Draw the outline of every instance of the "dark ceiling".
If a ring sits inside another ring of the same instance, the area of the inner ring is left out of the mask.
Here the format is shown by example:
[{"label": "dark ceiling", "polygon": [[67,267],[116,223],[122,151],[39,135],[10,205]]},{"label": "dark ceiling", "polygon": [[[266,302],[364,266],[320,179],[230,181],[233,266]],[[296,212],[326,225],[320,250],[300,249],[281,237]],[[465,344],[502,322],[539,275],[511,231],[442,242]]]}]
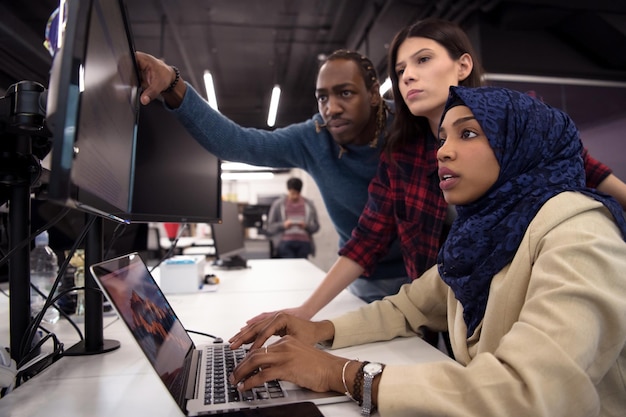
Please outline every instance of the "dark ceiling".
[{"label": "dark ceiling", "polygon": [[[514,75],[569,78],[564,82],[552,83],[552,78],[534,79],[527,83],[500,83],[519,89],[535,89],[551,104],[565,108],[579,125],[588,125],[624,116],[626,105],[626,0],[581,0],[468,0],[464,1],[428,0],[249,0],[126,0],[136,48],[163,58],[179,67],[183,76],[203,94],[202,75],[206,68],[214,74],[220,111],[243,126],[264,128],[272,86],[277,82],[283,89],[277,127],[304,120],[317,111],[313,94],[319,56],[340,48],[356,49],[371,57],[380,73],[386,77],[386,48],[396,31],[405,25],[428,16],[437,16],[458,22],[470,35],[489,74],[497,74],[509,80]],[[42,45],[47,18],[57,4],[57,0],[20,0],[0,3],[0,92],[16,81],[31,80],[47,84],[50,56]]]}]

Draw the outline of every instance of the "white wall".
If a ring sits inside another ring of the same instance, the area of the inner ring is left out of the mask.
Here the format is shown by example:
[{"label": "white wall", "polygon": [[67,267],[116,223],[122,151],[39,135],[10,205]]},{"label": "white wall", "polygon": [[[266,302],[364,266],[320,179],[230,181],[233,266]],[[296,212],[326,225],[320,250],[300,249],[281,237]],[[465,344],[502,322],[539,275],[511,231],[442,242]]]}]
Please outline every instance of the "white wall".
[{"label": "white wall", "polygon": [[337,258],[339,236],[333,225],[323,202],[321,195],[317,186],[313,179],[305,171],[297,170],[299,173],[298,177],[302,179],[303,183],[303,195],[313,201],[317,210],[320,224],[320,230],[314,236],[316,247],[316,256],[310,259],[314,264],[324,271],[328,271]]}]

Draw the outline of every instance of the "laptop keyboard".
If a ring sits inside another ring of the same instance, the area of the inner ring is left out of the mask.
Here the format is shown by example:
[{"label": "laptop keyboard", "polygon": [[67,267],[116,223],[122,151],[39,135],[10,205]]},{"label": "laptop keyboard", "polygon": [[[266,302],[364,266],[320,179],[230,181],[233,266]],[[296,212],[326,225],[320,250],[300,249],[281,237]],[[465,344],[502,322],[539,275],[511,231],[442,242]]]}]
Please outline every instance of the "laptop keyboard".
[{"label": "laptop keyboard", "polygon": [[206,375],[205,404],[217,404],[244,401],[260,400],[283,397],[286,396],[277,380],[267,382],[261,386],[254,387],[253,389],[243,392],[239,392],[228,380],[228,376],[239,362],[245,357],[247,351],[243,348],[232,350],[224,345],[209,346],[206,350]]}]

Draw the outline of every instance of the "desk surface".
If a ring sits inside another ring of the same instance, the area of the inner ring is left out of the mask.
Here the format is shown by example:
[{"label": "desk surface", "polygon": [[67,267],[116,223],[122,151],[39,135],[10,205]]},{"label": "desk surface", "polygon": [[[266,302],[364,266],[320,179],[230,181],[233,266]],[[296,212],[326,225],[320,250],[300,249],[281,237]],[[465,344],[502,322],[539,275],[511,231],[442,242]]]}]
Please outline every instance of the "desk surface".
[{"label": "desk surface", "polygon": [[[31,417],[57,415],[101,417],[122,416],[183,416],[121,321],[114,317],[105,317],[104,338],[121,341],[121,347],[113,352],[91,356],[65,357],[0,400],[0,415],[4,417]],[[251,317],[259,313],[297,305],[304,301],[324,276],[323,272],[306,260],[249,260],[250,268],[239,270],[212,270],[221,280],[216,290],[182,295],[168,295],[168,299],[187,329],[213,334],[227,340]],[[332,352],[342,356],[372,360],[391,364],[449,360],[444,354],[417,338],[408,338],[341,349]],[[316,319],[330,318],[363,305],[362,301],[345,290],[317,315]],[[359,416],[359,409],[352,402],[319,406],[325,416]],[[8,304],[5,297],[0,297],[0,344],[8,347]],[[63,319],[51,328],[58,334],[67,348],[79,340],[76,334]],[[192,334],[195,343],[208,343],[206,338]]]}]

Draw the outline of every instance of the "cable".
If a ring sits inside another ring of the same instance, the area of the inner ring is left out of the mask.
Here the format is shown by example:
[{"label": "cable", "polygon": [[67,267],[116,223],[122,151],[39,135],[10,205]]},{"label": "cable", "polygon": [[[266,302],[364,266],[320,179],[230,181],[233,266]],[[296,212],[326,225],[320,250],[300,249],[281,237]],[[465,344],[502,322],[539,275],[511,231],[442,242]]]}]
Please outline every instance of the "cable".
[{"label": "cable", "polygon": [[204,336],[215,339],[214,340],[214,343],[223,343],[223,339],[220,337],[215,336],[207,333],[197,331],[186,329],[187,332]]},{"label": "cable", "polygon": [[18,244],[7,253],[0,261],[0,266],[7,262],[12,255],[17,251],[23,248],[27,245],[29,245],[32,240],[44,231],[48,230],[50,228],[60,221],[70,210],[70,208],[66,208],[60,212],[51,220],[45,225],[40,228],[30,235],[29,237]]},{"label": "cable", "polygon": [[121,237],[122,237],[126,230],[125,231],[127,224],[125,223],[118,223],[114,230],[107,248],[106,249],[104,253],[104,259],[108,259],[109,253],[113,247],[116,241]]},{"label": "cable", "polygon": [[[32,356],[32,352],[29,352],[29,355],[24,357],[18,365],[18,371],[16,375],[16,383],[15,388],[19,387],[21,383],[30,379],[42,371],[62,357],[64,350],[64,345],[58,339],[54,333],[47,333],[34,347],[33,351],[39,351],[45,342],[52,338],[53,342],[53,351],[49,354],[30,364],[28,363],[34,360],[37,356]],[[22,369],[25,365],[27,368]]]},{"label": "cable", "polygon": [[188,224],[187,223],[183,223],[179,229],[174,241],[172,241],[171,245],[167,252],[159,261],[159,262],[150,269],[150,273],[152,273],[164,260],[169,258],[175,249],[178,242],[184,231],[188,226]]},{"label": "cable", "polygon": [[36,331],[40,324],[46,311],[50,306],[55,298],[53,297],[56,291],[74,253],[78,247],[82,242],[96,219],[96,216],[90,216],[89,221],[84,226],[81,232],[69,252],[59,270],[59,272],[50,290],[50,292],[43,307],[40,312],[36,315],[27,328],[25,336],[22,341],[22,345],[20,349],[22,356],[31,349],[28,347],[31,345],[35,337]]},{"label": "cable", "polygon": [[[74,287],[68,288],[56,294],[52,301],[51,307],[53,307],[59,311],[60,313],[76,331],[81,341],[85,339],[82,332],[76,323],[71,317],[71,316],[62,310],[56,303],[60,299],[65,296],[75,291],[93,290],[98,292],[102,291],[98,288],[93,288],[87,287],[81,286],[83,287]],[[44,294],[32,284],[30,286],[34,287],[37,292],[44,297],[47,296]],[[41,325],[38,327],[42,328]]]}]

